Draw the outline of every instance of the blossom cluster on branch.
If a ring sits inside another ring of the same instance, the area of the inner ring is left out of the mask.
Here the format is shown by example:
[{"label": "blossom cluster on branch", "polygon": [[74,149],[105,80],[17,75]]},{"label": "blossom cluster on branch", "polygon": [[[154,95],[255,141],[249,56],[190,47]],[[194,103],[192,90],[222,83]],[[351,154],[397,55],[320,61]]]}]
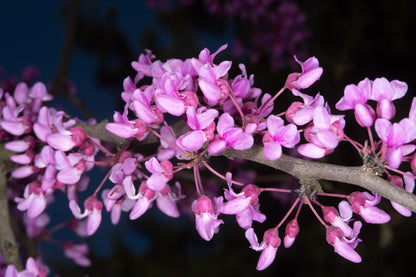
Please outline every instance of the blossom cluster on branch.
[{"label": "blossom cluster on branch", "polygon": [[[340,111],[353,109],[357,124],[367,130],[368,140],[361,143],[350,138],[343,132],[346,122],[343,115],[333,113],[321,94],[310,95],[303,92],[322,76],[323,70],[315,56],[303,61],[294,58],[302,70],[290,74],[280,90],[273,94],[264,93],[254,85],[254,75],[249,75],[244,65],[238,65],[241,73],[233,77],[230,73],[232,61],[214,61],[218,53],[226,49],[226,44],[213,53],[204,48],[196,58],[157,60],[149,49],[131,64],[138,74],[124,79],[121,97],[125,104],[123,110],[114,112],[113,121],[105,125],[106,130],[125,141],[113,147],[102,143],[106,137],[93,137],[86,132],[79,121],[45,104],[52,99],[44,84],[36,83],[30,86],[22,82],[17,84],[13,91],[0,90],[1,109],[0,126],[1,138],[5,148],[16,153],[9,158],[16,164],[7,187],[12,211],[25,229],[27,236],[47,240],[52,233],[63,227],[68,227],[81,237],[92,236],[100,226],[103,208],[110,213],[112,224],[118,224],[122,212],[126,212],[131,220],[137,220],[154,205],[167,216],[177,218],[182,214],[177,204],[187,200],[193,203],[186,208],[194,215],[196,229],[203,240],[210,241],[224,223],[222,215],[234,215],[252,249],[261,252],[256,269],[263,270],[273,262],[281,243],[279,232],[283,233],[283,247],[291,247],[300,231],[298,220],[302,207],[309,207],[325,231],[326,241],[333,246],[336,253],[353,262],[360,263],[361,257],[355,249],[361,240],[359,236],[363,223],[381,224],[390,221],[390,215],[377,207],[381,197],[375,192],[353,191],[347,195],[324,192],[319,183],[319,178],[312,175],[294,175],[300,183],[290,188],[282,188],[277,185],[262,188],[249,178],[238,180],[235,172],[219,172],[210,164],[212,156],[225,155],[230,148],[236,153],[247,151],[261,144],[262,157],[269,161],[281,159],[285,148],[297,150],[299,156],[315,159],[331,154],[341,143],[350,143],[362,157],[363,166],[358,170],[372,176],[386,176],[390,183],[412,193],[415,185],[416,159],[414,155],[416,135],[416,100],[413,99],[408,117],[395,122],[395,107],[393,101],[404,96],[408,85],[397,80],[389,81],[385,78],[365,79],[357,85],[348,85],[336,107]],[[257,225],[266,221],[268,216],[260,211],[261,195],[267,193],[297,196],[282,219],[264,233],[261,243],[256,234]],[[45,209],[57,193],[66,193],[68,200],[67,206],[75,218],[52,228],[46,228],[49,218]],[[68,241],[60,244],[65,255],[80,266],[90,266],[87,244]],[[29,257],[25,270],[20,272],[12,265],[6,269],[6,276],[41,276],[47,272],[41,262]],[[109,171],[99,184],[93,184],[94,192],[88,196],[85,191],[90,184],[87,174],[94,166],[106,167]],[[285,109],[277,112],[277,104],[285,92],[300,98]],[[202,169],[218,177],[216,187],[227,187],[223,190],[212,190],[201,174]],[[192,172],[194,182],[184,187],[175,177],[188,169]],[[404,216],[411,216],[413,210],[392,200],[393,207]],[[341,200],[336,207],[326,204],[327,196]],[[412,169],[405,172],[400,169],[405,162]],[[95,126],[93,120],[83,124]]]}]

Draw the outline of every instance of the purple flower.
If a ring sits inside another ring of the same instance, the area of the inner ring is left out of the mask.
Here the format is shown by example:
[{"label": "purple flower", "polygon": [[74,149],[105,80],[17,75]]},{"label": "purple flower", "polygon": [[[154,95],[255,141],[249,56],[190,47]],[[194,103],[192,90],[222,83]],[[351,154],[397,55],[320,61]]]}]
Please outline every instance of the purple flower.
[{"label": "purple flower", "polygon": [[353,212],[360,214],[364,220],[368,223],[378,224],[382,224],[387,222],[391,219],[389,215],[385,212],[374,206],[379,203],[381,197],[378,195],[372,195],[366,192],[361,193],[357,191],[358,192],[354,192],[348,196],[348,200],[351,204],[351,208]]},{"label": "purple flower", "polygon": [[139,140],[143,140],[146,136],[148,131],[148,126],[143,120],[139,119],[132,120],[128,120],[127,115],[127,104],[122,115],[116,112],[113,117],[115,122],[107,123],[105,127],[108,131],[120,137],[124,138],[128,138],[135,137]]},{"label": "purple flower", "polygon": [[324,99],[319,93],[313,98],[308,95],[304,94],[300,95],[305,103],[297,102],[293,102],[287,110],[285,116],[288,121],[295,124],[299,126],[309,123],[313,118],[314,112],[317,107],[324,107]]},{"label": "purple flower", "polygon": [[354,110],[355,117],[359,125],[363,127],[368,127],[373,125],[375,118],[375,111],[367,103],[368,100],[371,99],[372,93],[372,82],[367,78],[360,82],[356,85],[351,84],[345,87],[344,91],[344,95],[336,105],[335,107],[339,110],[343,110],[341,111],[352,109]]},{"label": "purple flower", "polygon": [[[389,176],[388,179],[389,182],[401,188],[403,188],[403,181],[404,179],[404,185],[405,183],[404,189],[412,194],[415,186],[415,179],[407,175],[412,173],[410,172],[405,172],[407,173],[403,175],[403,180],[398,176],[392,175]],[[412,216],[412,211],[395,202],[391,201],[391,203],[394,209],[402,215],[408,217]]]},{"label": "purple flower", "polygon": [[415,150],[416,146],[414,145],[405,145],[411,142],[416,138],[416,122],[408,118],[402,119],[399,123],[395,123],[391,124],[389,120],[382,118],[378,118],[375,123],[375,129],[378,135],[383,142],[383,146],[381,152],[383,157],[388,163],[391,168],[398,168],[403,160],[403,157],[411,153]]},{"label": "purple flower", "polygon": [[252,225],[252,221],[254,220],[262,223],[266,220],[266,216],[259,211],[258,197],[261,192],[260,188],[252,184],[245,186],[239,194],[235,193],[232,188],[231,177],[231,172],[226,174],[229,190],[225,190],[225,198],[229,201],[221,205],[220,212],[224,214],[235,214],[237,221],[241,228],[246,229],[250,228]]},{"label": "purple flower", "polygon": [[73,214],[77,219],[81,219],[88,216],[87,225],[87,235],[89,236],[95,233],[99,226],[101,222],[101,211],[103,206],[102,202],[97,200],[96,196],[89,196],[84,202],[85,211],[82,214],[80,208],[74,199],[70,201],[69,206]]},{"label": "purple flower", "polygon": [[6,270],[5,275],[5,277],[46,277],[49,273],[49,269],[40,262],[39,261],[35,261],[32,257],[29,257],[26,262],[26,265],[24,270],[18,273],[14,265],[9,265]]},{"label": "purple flower", "polygon": [[192,206],[192,210],[195,214],[196,224],[196,228],[201,237],[205,240],[208,241],[212,239],[213,235],[219,231],[219,226],[224,222],[217,218],[219,213],[219,209],[221,206],[223,200],[222,197],[214,198],[214,200],[202,194],[198,199],[193,202]]},{"label": "purple flower", "polygon": [[[322,206],[323,216],[324,220],[329,223],[334,227],[340,228],[343,233],[345,237],[349,238],[353,236],[357,233],[357,230],[355,230],[348,225],[348,222],[351,220],[353,212],[350,204],[346,201],[341,201],[338,206],[339,208],[339,213],[334,207],[326,206]],[[358,226],[361,226],[361,223],[357,223],[360,221],[356,221],[354,224],[354,228],[358,228]]]},{"label": "purple flower", "polygon": [[189,107],[186,112],[187,116],[186,124],[194,131],[189,131],[177,139],[177,144],[184,149],[188,151],[197,151],[202,147],[205,142],[213,138],[213,134],[212,129],[215,128],[215,122],[212,128],[208,128],[213,124],[215,118],[218,116],[218,111],[213,109],[207,109],[204,107],[202,107],[197,110],[193,107]]},{"label": "purple flower", "polygon": [[299,65],[303,68],[301,73],[293,73],[289,74],[287,79],[285,85],[295,96],[299,96],[300,94],[299,90],[302,89],[307,88],[317,81],[323,73],[323,68],[319,66],[319,60],[314,57],[309,58],[304,62],[299,61],[295,55],[294,58]]},{"label": "purple flower", "polygon": [[73,260],[77,265],[85,267],[89,267],[91,265],[91,261],[85,256],[88,255],[89,251],[88,245],[84,243],[82,244],[73,244],[72,242],[68,241],[64,243],[63,243],[62,247],[65,256]]},{"label": "purple flower", "polygon": [[14,201],[18,203],[17,208],[21,211],[27,210],[27,214],[29,218],[34,218],[38,216],[43,212],[46,207],[47,202],[43,191],[40,182],[36,181],[30,183],[25,187],[24,194],[24,198],[16,197]]},{"label": "purple flower", "polygon": [[155,191],[159,191],[163,189],[166,185],[169,180],[172,179],[173,175],[173,167],[172,163],[168,160],[163,160],[165,161],[160,162],[154,157],[147,161],[145,162],[145,166],[148,171],[152,173],[152,174],[146,182],[147,182],[147,186],[151,189]]},{"label": "purple flower", "polygon": [[395,107],[392,102],[393,100],[398,99],[402,97],[406,94],[408,88],[406,83],[396,80],[389,82],[386,78],[382,77],[383,78],[376,78],[373,83],[371,99],[377,101],[377,115],[382,118],[389,120],[393,118],[396,111]]},{"label": "purple flower", "polygon": [[342,140],[344,136],[343,129],[345,125],[345,122],[342,116],[331,115],[327,109],[323,107],[317,107],[314,112],[313,118],[313,122],[311,122],[305,130],[304,135],[305,139],[310,142],[299,146],[298,151],[301,154],[307,157],[314,158],[320,158],[332,152],[337,146],[340,140]]},{"label": "purple flower", "polygon": [[297,129],[296,125],[290,124],[285,126],[282,118],[273,115],[270,115],[267,120],[267,131],[263,137],[263,142],[264,146],[263,153],[264,157],[270,160],[274,160],[280,158],[282,151],[282,146],[289,148],[293,148],[300,140],[300,136]]},{"label": "purple flower", "polygon": [[262,251],[256,269],[260,271],[266,269],[274,260],[277,254],[277,250],[281,243],[281,241],[278,235],[278,228],[273,228],[269,229],[264,233],[263,240],[261,244],[258,243],[258,240],[253,228],[248,228],[245,233],[245,236],[250,243],[252,248],[256,251]]},{"label": "purple flower", "polygon": [[133,220],[138,218],[146,212],[152,205],[153,201],[155,201],[159,209],[160,210],[167,215],[173,217],[179,217],[180,214],[175,202],[179,198],[171,192],[170,187],[166,184],[163,189],[157,191],[153,190],[147,186],[147,182],[142,182],[139,188],[139,191],[137,195],[135,195],[134,185],[131,181],[131,175],[123,181],[124,188],[128,197],[131,199],[136,201],[130,213],[130,219]]},{"label": "purple flower", "polygon": [[[359,224],[357,224],[357,228],[355,228],[356,232],[357,232],[352,239],[348,239],[344,234],[340,227],[328,226],[327,231],[326,238],[327,242],[333,246],[336,253],[349,260],[355,263],[360,263],[361,259],[360,255],[354,250],[360,240],[355,237],[358,235],[359,229]],[[356,222],[360,223],[359,221]]]},{"label": "purple flower", "polygon": [[208,152],[212,155],[215,155],[225,150],[227,146],[230,146],[236,150],[244,150],[249,148],[253,145],[254,141],[253,136],[245,132],[239,127],[234,127],[234,119],[227,113],[223,113],[220,117],[217,125],[218,137],[211,142],[208,148]]},{"label": "purple flower", "polygon": [[285,231],[284,243],[284,247],[287,248],[289,248],[294,242],[296,237],[299,232],[299,225],[297,220],[296,218],[287,223]]}]

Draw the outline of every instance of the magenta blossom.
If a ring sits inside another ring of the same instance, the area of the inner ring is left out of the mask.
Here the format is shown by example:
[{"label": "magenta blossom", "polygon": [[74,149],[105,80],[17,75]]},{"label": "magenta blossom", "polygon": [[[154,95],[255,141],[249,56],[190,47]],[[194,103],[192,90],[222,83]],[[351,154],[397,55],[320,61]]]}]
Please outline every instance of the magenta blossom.
[{"label": "magenta blossom", "polygon": [[[403,180],[399,176],[391,175],[388,177],[388,181],[393,184],[401,188],[403,188],[403,181],[404,179],[404,188],[407,192],[412,193],[415,187],[415,179],[409,176],[412,173],[408,172],[405,172],[407,173],[403,175]],[[395,202],[391,201],[391,203],[394,209],[402,215],[408,217],[412,216],[412,211]]]},{"label": "magenta blossom", "polygon": [[80,208],[74,199],[70,201],[69,206],[73,214],[77,219],[81,219],[88,216],[87,225],[87,235],[91,235],[95,233],[99,226],[101,222],[101,211],[103,206],[102,202],[97,200],[96,196],[91,196],[84,201],[85,210],[82,214]]},{"label": "magenta blossom", "polygon": [[338,145],[338,144],[344,137],[343,129],[345,125],[345,121],[342,116],[332,115],[325,107],[317,107],[314,112],[313,120],[304,131],[305,139],[310,142],[299,146],[298,152],[304,156],[312,158],[320,158],[332,152]]},{"label": "magenta blossom", "polygon": [[225,191],[224,196],[229,201],[225,203],[220,207],[220,212],[224,214],[235,214],[238,223],[241,228],[246,229],[250,228],[252,225],[252,221],[254,220],[262,223],[266,220],[266,216],[259,211],[259,201],[258,197],[261,192],[260,188],[252,184],[245,186],[239,194],[235,193],[232,188],[231,177],[231,173],[227,173],[226,176],[229,189]]},{"label": "magenta blossom", "polygon": [[46,207],[47,202],[43,191],[41,187],[41,183],[37,181],[28,184],[25,188],[24,194],[24,198],[15,197],[15,201],[18,203],[17,208],[21,211],[27,210],[28,218],[34,218],[38,216],[43,212]]},{"label": "magenta blossom", "polygon": [[133,206],[129,216],[131,220],[137,219],[145,213],[152,205],[154,200],[156,201],[157,207],[164,213],[169,216],[176,218],[180,216],[180,214],[175,201],[179,199],[179,196],[174,195],[171,191],[170,187],[166,184],[162,189],[157,191],[153,190],[148,186],[146,181],[141,183],[137,196],[135,193],[133,182],[131,180],[131,176],[129,176],[123,180],[123,184],[127,197],[131,199],[136,201]]},{"label": "magenta blossom", "polygon": [[225,113],[220,116],[217,126],[218,136],[210,144],[208,148],[208,152],[213,155],[223,152],[228,145],[236,150],[244,150],[249,148],[253,145],[254,141],[253,136],[245,132],[239,127],[235,127],[234,123],[234,119],[227,113]]},{"label": "magenta blossom", "polygon": [[378,118],[375,123],[375,129],[378,135],[383,142],[382,150],[381,152],[383,157],[388,163],[391,168],[398,168],[403,160],[403,157],[411,153],[415,150],[416,146],[413,144],[407,144],[416,139],[416,122],[408,118],[404,118],[398,123],[392,123],[388,120],[383,118]]},{"label": "magenta blossom", "polygon": [[291,90],[294,95],[299,96],[301,93],[298,91],[301,89],[307,88],[317,81],[323,73],[323,68],[319,66],[319,60],[314,57],[309,58],[304,62],[299,61],[295,55],[294,58],[299,65],[303,68],[301,73],[293,73],[289,74],[287,79],[285,85],[289,90]]},{"label": "magenta blossom", "polygon": [[253,228],[248,228],[245,233],[245,236],[250,243],[252,248],[256,251],[262,251],[256,269],[260,271],[266,269],[274,260],[276,256],[278,247],[280,246],[281,242],[280,238],[278,236],[278,228],[273,228],[269,229],[264,233],[263,240],[261,244],[258,243],[258,240]]},{"label": "magenta blossom", "polygon": [[148,171],[152,173],[152,174],[147,181],[147,186],[151,189],[157,191],[159,191],[163,189],[166,185],[168,181],[172,179],[173,175],[173,167],[172,163],[168,160],[163,160],[165,161],[160,162],[154,157],[147,161],[145,162],[145,166]]},{"label": "magenta blossom", "polygon": [[287,248],[289,248],[294,242],[296,237],[299,232],[299,225],[297,220],[296,218],[287,223],[285,231],[284,243],[284,247]]},{"label": "magenta blossom", "polygon": [[289,148],[293,148],[300,140],[300,136],[297,129],[296,125],[290,124],[285,126],[282,118],[272,115],[270,115],[267,119],[267,131],[263,138],[264,149],[263,150],[263,156],[270,160],[274,160],[280,158],[282,151],[282,146]]},{"label": "magenta blossom", "polygon": [[202,194],[199,198],[192,203],[192,210],[195,214],[196,224],[196,228],[201,237],[205,240],[208,241],[212,239],[213,235],[219,231],[219,226],[224,222],[217,218],[219,214],[219,210],[222,204],[223,198],[221,197],[216,198],[212,199]]},{"label": "magenta blossom", "polygon": [[26,265],[24,270],[18,273],[14,265],[9,265],[6,270],[5,275],[5,277],[46,277],[49,273],[49,269],[40,262],[39,261],[35,261],[32,257],[29,257],[26,262]]},{"label": "magenta blossom", "polygon": [[379,203],[381,197],[378,195],[373,195],[367,192],[358,192],[354,192],[348,196],[348,200],[351,204],[351,208],[353,212],[360,214],[364,220],[368,223],[378,224],[382,224],[387,222],[391,219],[389,215],[385,212],[374,206]]},{"label": "magenta blossom", "polygon": [[70,241],[63,243],[62,247],[65,256],[73,260],[77,265],[85,267],[89,267],[91,265],[91,261],[86,257],[88,255],[89,251],[88,245],[84,243],[82,244],[74,244]]},{"label": "magenta blossom", "polygon": [[213,139],[213,132],[215,128],[214,120],[218,115],[218,111],[214,109],[207,109],[204,107],[202,107],[197,110],[193,107],[189,107],[186,112],[187,118],[186,124],[194,131],[189,131],[177,139],[177,144],[184,149],[188,151],[196,151],[200,149],[206,141]]},{"label": "magenta blossom", "polygon": [[336,105],[335,107],[339,110],[343,111],[353,109],[355,117],[359,125],[363,127],[368,127],[373,125],[375,118],[375,111],[367,103],[368,100],[371,99],[372,93],[372,82],[367,78],[360,82],[356,85],[351,84],[345,87],[344,91],[344,95]]},{"label": "magenta blossom", "polygon": [[304,94],[300,95],[305,103],[299,102],[293,102],[289,107],[286,112],[285,116],[288,121],[295,124],[299,126],[306,124],[313,120],[314,111],[318,107],[324,107],[324,98],[319,93],[313,98],[308,95]]},{"label": "magenta blossom", "polygon": [[371,99],[377,101],[377,115],[382,118],[390,120],[394,117],[396,111],[395,107],[391,101],[398,99],[402,97],[406,94],[408,88],[406,83],[396,80],[389,82],[386,78],[382,77],[383,78],[376,78],[373,82],[372,92]]},{"label": "magenta blossom", "polygon": [[[327,233],[326,238],[327,242],[333,246],[336,253],[349,260],[355,263],[360,263],[361,259],[360,255],[354,250],[360,241],[360,240],[356,238],[357,232],[351,239],[347,238],[341,229],[338,227],[331,226],[327,228]],[[359,232],[359,227],[354,229]]]}]

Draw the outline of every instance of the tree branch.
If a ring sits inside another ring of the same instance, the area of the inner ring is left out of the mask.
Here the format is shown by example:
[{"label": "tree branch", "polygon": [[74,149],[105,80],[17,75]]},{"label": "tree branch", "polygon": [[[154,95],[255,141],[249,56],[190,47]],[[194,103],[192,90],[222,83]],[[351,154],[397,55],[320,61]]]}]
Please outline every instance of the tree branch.
[{"label": "tree branch", "polygon": [[314,161],[309,161],[284,155],[279,159],[272,161],[265,159],[262,153],[263,147],[255,145],[251,148],[243,151],[237,151],[230,148],[220,154],[230,159],[240,158],[266,165],[285,172],[300,179],[305,178],[321,179],[351,184],[361,187],[376,193],[409,209],[416,213],[416,195],[408,192],[390,183],[382,178],[363,171],[361,167],[351,167],[328,164]]},{"label": "tree branch", "polygon": [[8,199],[7,194],[7,181],[6,174],[7,172],[5,164],[9,159],[10,155],[9,153],[3,153],[7,151],[2,145],[0,151],[1,156],[0,163],[0,250],[3,258],[6,264],[13,264],[18,271],[23,270],[23,266],[20,258],[18,249],[16,241],[11,225],[9,207]]},{"label": "tree branch", "polygon": [[[310,178],[341,182],[355,185],[376,193],[387,199],[395,202],[415,212],[416,212],[416,195],[408,192],[394,185],[382,178],[364,171],[359,167],[352,167],[328,164],[314,161],[310,161],[285,155],[282,155],[279,159],[272,161],[265,159],[262,153],[263,147],[255,144],[252,148],[243,151],[239,151],[229,148],[221,154],[229,159],[240,158],[248,160],[280,170],[300,179]],[[94,126],[88,126],[87,133],[102,140],[108,141],[120,144],[125,140],[119,138],[108,132],[105,128],[105,122],[102,122]],[[173,128],[176,135],[180,135],[185,132],[183,123],[182,121],[174,124]],[[149,133],[149,137],[141,143],[152,143],[157,142],[157,138]]]}]

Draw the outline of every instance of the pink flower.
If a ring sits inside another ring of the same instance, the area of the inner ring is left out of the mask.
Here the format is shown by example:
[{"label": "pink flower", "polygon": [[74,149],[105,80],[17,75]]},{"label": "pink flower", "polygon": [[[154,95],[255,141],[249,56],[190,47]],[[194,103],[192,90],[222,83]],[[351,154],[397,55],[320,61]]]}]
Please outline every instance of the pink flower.
[{"label": "pink flower", "polygon": [[[113,117],[115,121],[110,123],[106,124],[105,128],[110,132],[117,136],[124,138],[128,138],[135,137],[139,140],[143,140],[146,136],[148,131],[148,126],[143,120],[139,118],[134,120],[128,120],[127,115],[127,104],[122,115],[117,112],[116,111]],[[151,121],[153,123],[153,117]]]},{"label": "pink flower", "polygon": [[23,214],[23,222],[25,226],[26,233],[28,237],[33,238],[40,236],[46,233],[47,233],[46,225],[48,225],[50,221],[50,216],[45,213],[44,213],[34,218],[30,218],[27,214]]},{"label": "pink flower", "polygon": [[41,183],[37,181],[28,184],[25,188],[24,194],[24,198],[15,197],[15,201],[18,203],[17,208],[21,211],[27,210],[27,214],[29,218],[34,218],[38,216],[43,212],[46,207],[47,202],[43,191],[41,187]]},{"label": "pink flower", "polygon": [[175,147],[176,143],[176,138],[174,133],[171,127],[162,126],[160,129],[160,134],[163,139],[160,139],[160,146],[158,152],[157,159],[161,161],[166,160],[168,160],[175,156],[180,159],[180,155],[184,152],[177,147]]},{"label": "pink flower", "polygon": [[111,212],[111,221],[114,226],[119,222],[122,211],[130,211],[135,203],[135,201],[125,196],[125,192],[122,185],[116,185],[110,190],[107,189],[103,191],[102,196],[103,201],[107,212]]},{"label": "pink flower", "polygon": [[279,117],[272,115],[270,115],[267,120],[267,131],[263,137],[263,142],[264,146],[263,153],[264,157],[270,160],[274,160],[280,158],[282,151],[282,146],[289,148],[293,148],[300,140],[300,136],[297,129],[296,125],[291,124],[284,126],[283,120]]},{"label": "pink flower", "polygon": [[281,243],[281,241],[278,235],[278,228],[273,228],[269,229],[264,233],[263,240],[261,244],[258,243],[258,240],[253,228],[248,228],[245,233],[245,236],[250,243],[252,248],[256,251],[262,251],[256,269],[260,271],[266,269],[274,260],[276,256],[277,250]]},{"label": "pink flower", "polygon": [[415,150],[416,146],[412,144],[406,145],[408,143],[412,142],[416,137],[416,122],[407,118],[402,119],[399,123],[395,123],[391,124],[389,120],[382,118],[376,119],[375,126],[376,132],[383,142],[382,153],[383,158],[386,160],[391,168],[398,168],[403,160],[403,157],[411,153]]},{"label": "pink flower", "polygon": [[52,108],[42,107],[39,111],[37,122],[33,125],[33,129],[37,137],[42,141],[46,142],[54,148],[58,150],[64,151],[68,151],[77,146],[81,143],[79,137],[73,137],[74,134],[85,137],[85,133],[83,134],[76,130],[68,130],[77,122],[72,119],[63,122],[63,118],[65,114],[63,111],[57,111]]},{"label": "pink flower", "polygon": [[287,223],[285,231],[284,243],[284,247],[287,248],[289,248],[294,242],[296,237],[299,232],[299,225],[297,220],[296,218]]},{"label": "pink flower", "polygon": [[56,168],[60,172],[56,175],[56,179],[60,182],[64,184],[68,184],[70,185],[75,184],[80,180],[82,175],[87,169],[86,163],[85,163],[83,155],[78,153],[71,153],[67,155],[61,151],[55,151],[55,160]]},{"label": "pink flower", "polygon": [[301,73],[293,73],[289,74],[285,84],[286,87],[292,91],[294,95],[299,96],[300,92],[298,90],[306,88],[310,86],[319,79],[323,72],[323,68],[319,66],[319,60],[314,57],[309,58],[304,62],[299,61],[295,55],[294,58],[299,65],[303,68]]},{"label": "pink flower", "polygon": [[249,148],[253,145],[254,141],[253,136],[243,131],[242,128],[234,127],[234,119],[227,113],[223,113],[220,117],[217,125],[218,137],[211,142],[208,148],[208,151],[211,155],[215,155],[225,150],[227,146],[230,146],[236,150],[244,150]]},{"label": "pink flower", "polygon": [[163,160],[165,161],[160,162],[154,157],[147,161],[145,162],[145,166],[148,171],[152,173],[152,174],[147,181],[147,186],[151,189],[157,191],[159,191],[163,189],[166,185],[169,180],[172,179],[173,175],[173,167],[172,163],[168,160]]},{"label": "pink flower", "polygon": [[221,205],[220,212],[224,214],[235,214],[237,221],[241,228],[246,229],[250,228],[252,225],[252,221],[254,220],[262,223],[266,220],[266,216],[259,211],[258,197],[261,192],[260,188],[252,184],[245,186],[239,194],[235,193],[232,188],[231,177],[231,172],[226,174],[229,190],[225,190],[225,198],[229,201]]},{"label": "pink flower", "polygon": [[314,112],[317,107],[324,107],[324,97],[318,94],[313,98],[308,95],[304,94],[300,95],[305,103],[297,102],[293,102],[287,110],[285,116],[288,121],[295,124],[299,126],[309,123],[313,118]]},{"label": "pink flower", "polygon": [[101,211],[103,206],[102,202],[97,200],[96,196],[91,196],[84,201],[85,210],[82,214],[80,208],[77,203],[73,200],[70,201],[69,206],[73,214],[77,219],[81,219],[88,216],[87,225],[87,235],[91,235],[95,233],[99,226],[101,222]]},{"label": "pink flower", "polygon": [[352,228],[348,225],[348,221],[351,219],[352,215],[352,211],[350,206],[348,202],[344,201],[341,201],[339,205],[341,216],[338,212],[335,207],[329,206],[322,206],[323,217],[325,221],[331,224],[332,226],[337,227],[341,229],[345,236],[349,237],[352,233]]},{"label": "pink flower", "polygon": [[[207,109],[204,107],[202,107],[197,110],[193,107],[189,107],[186,112],[187,118],[186,124],[194,131],[189,131],[177,139],[177,144],[184,149],[188,151],[197,151],[202,147],[205,142],[213,138],[213,130],[215,127],[214,119],[218,116],[218,111],[213,109]],[[212,128],[208,128],[212,126],[213,124]]]},{"label": "pink flower", "polygon": [[332,152],[338,145],[339,141],[343,139],[344,136],[343,129],[345,125],[345,122],[342,116],[331,115],[327,109],[323,107],[317,107],[314,112],[313,121],[308,126],[305,130],[304,135],[306,140],[311,143],[300,145],[297,151],[301,154],[307,157],[314,158],[320,158]]},{"label": "pink flower", "polygon": [[[403,188],[403,181],[404,179],[404,185],[405,183],[404,189],[412,194],[415,186],[415,179],[407,175],[407,174],[411,174],[411,172],[405,172],[407,173],[403,175],[403,180],[398,176],[392,175],[389,176],[388,179],[389,182],[401,188]],[[412,211],[395,202],[391,201],[391,203],[394,209],[402,215],[408,217],[412,216]]]},{"label": "pink flower", "polygon": [[27,136],[20,140],[15,140],[5,143],[4,147],[9,150],[12,151],[20,153],[20,152],[24,152],[30,149],[33,149],[35,145],[35,139],[32,137],[34,136]]},{"label": "pink flower", "polygon": [[224,79],[222,79],[228,72],[231,66],[231,61],[224,61],[217,66],[206,64],[201,67],[198,72],[199,77],[198,80],[198,84],[206,99],[209,106],[213,106],[217,104],[221,100],[225,100],[228,96],[228,85]]},{"label": "pink flower", "polygon": [[[144,122],[148,124],[160,124],[163,120],[163,114],[156,106],[152,106],[151,103],[153,95],[153,86],[149,86],[143,91],[140,89],[136,89],[133,94],[133,98],[131,103],[128,107],[135,112],[136,116]],[[125,112],[122,114],[126,114],[126,110]]]},{"label": "pink flower", "polygon": [[137,199],[133,206],[129,216],[131,220],[137,219],[147,211],[152,205],[155,200],[158,207],[161,211],[167,215],[175,218],[181,216],[175,202],[180,198],[172,193],[170,187],[166,184],[164,188],[158,191],[153,190],[147,186],[147,182],[142,182],[139,188],[139,191],[137,195],[135,195],[135,191],[133,183],[131,181],[131,175],[123,181],[123,185],[127,195],[130,199],[135,200]]},{"label": "pink flower", "polygon": [[35,261],[32,257],[29,257],[26,262],[26,266],[24,271],[18,272],[17,271],[14,265],[9,265],[6,270],[5,275],[5,277],[46,277],[49,273],[49,269],[40,262],[39,261]]},{"label": "pink flower", "polygon": [[198,199],[193,202],[192,206],[192,210],[195,214],[196,224],[196,228],[201,237],[205,240],[208,241],[212,239],[213,235],[219,231],[219,227],[224,221],[217,219],[219,212],[218,210],[221,206],[223,200],[222,197],[214,198],[214,201],[205,195],[201,195]]},{"label": "pink flower", "polygon": [[336,105],[337,109],[342,111],[352,109],[354,110],[355,117],[359,125],[363,127],[368,127],[373,125],[375,118],[375,111],[366,102],[371,98],[372,94],[372,82],[367,78],[360,82],[356,85],[351,84],[345,87],[344,91],[344,95]]},{"label": "pink flower", "polygon": [[152,60],[156,57],[152,54],[151,50],[146,49],[145,52],[147,53],[139,55],[138,61],[132,61],[131,66],[138,72],[136,78],[135,77],[135,82],[137,82],[145,76],[150,77],[152,76],[151,69]]},{"label": "pink flower", "polygon": [[372,195],[367,192],[362,193],[357,191],[358,192],[354,192],[348,196],[348,200],[351,204],[351,208],[353,212],[360,214],[364,220],[368,223],[378,224],[382,224],[387,222],[391,219],[389,215],[385,212],[374,206],[379,203],[381,197],[378,195]]},{"label": "pink flower", "polygon": [[[360,255],[354,250],[360,240],[356,238],[357,233],[351,240],[347,238],[339,227],[331,226],[327,228],[327,232],[326,239],[329,244],[333,245],[335,252],[345,258],[355,263],[360,263],[361,259]],[[359,228],[355,228],[358,229],[359,233]]]},{"label": "pink flower", "polygon": [[393,118],[396,111],[395,107],[392,102],[393,100],[398,99],[402,97],[406,94],[408,88],[406,83],[396,80],[389,82],[386,78],[382,77],[383,78],[376,78],[373,83],[371,99],[377,101],[377,115],[382,118],[389,120]]},{"label": "pink flower", "polygon": [[77,265],[85,267],[89,267],[91,265],[91,261],[85,256],[88,255],[89,249],[87,244],[73,244],[72,242],[68,241],[64,243],[63,243],[62,247],[65,256],[73,260]]}]

